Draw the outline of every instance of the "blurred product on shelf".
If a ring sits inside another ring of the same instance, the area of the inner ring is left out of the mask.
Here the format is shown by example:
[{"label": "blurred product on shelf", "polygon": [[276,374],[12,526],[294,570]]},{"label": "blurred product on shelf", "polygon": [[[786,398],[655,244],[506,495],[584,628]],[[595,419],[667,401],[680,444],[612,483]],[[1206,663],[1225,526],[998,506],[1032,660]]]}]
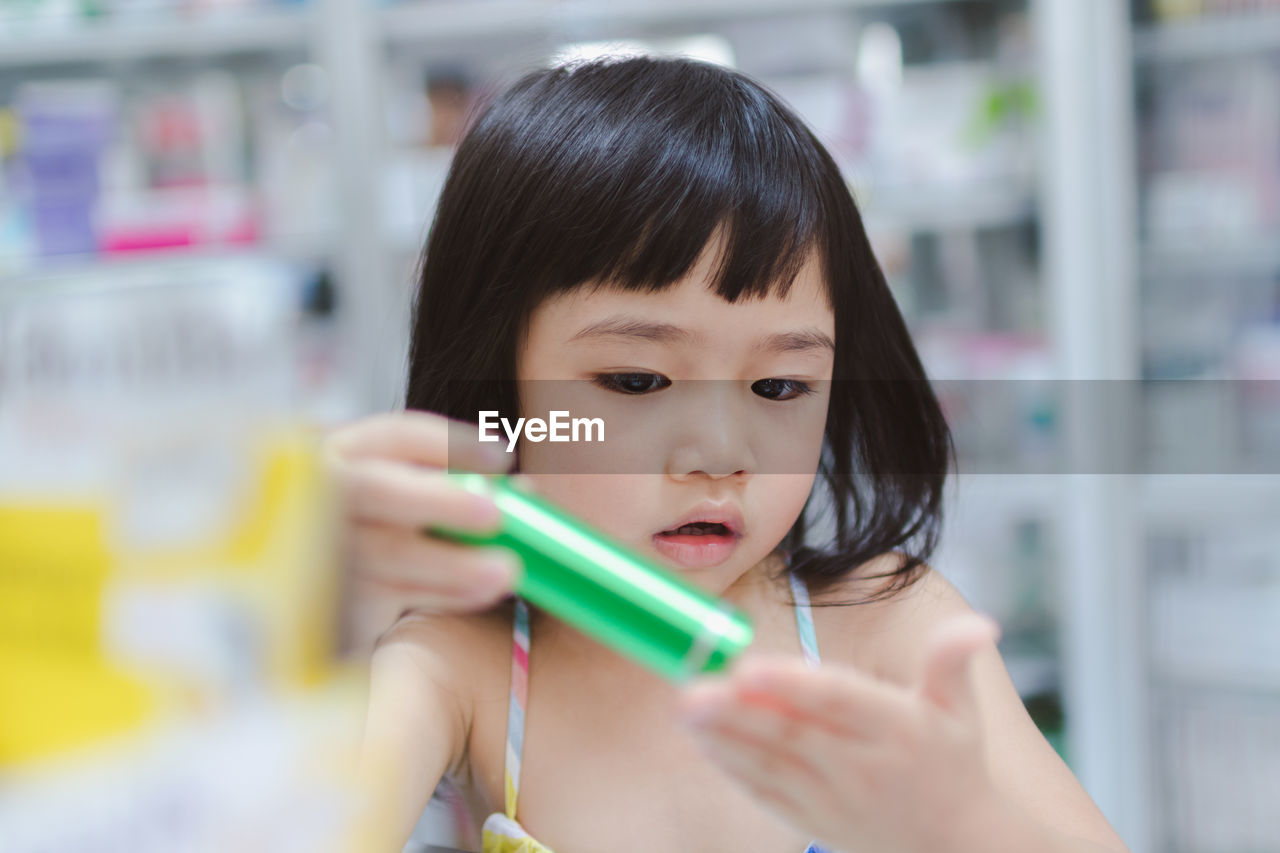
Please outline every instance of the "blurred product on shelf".
[{"label": "blurred product on shelf", "polygon": [[454,147],[465,131],[467,122],[481,106],[482,95],[469,72],[462,65],[445,65],[427,67],[419,87],[396,86],[389,98],[386,112],[388,136],[396,147],[395,156],[383,167],[381,199],[384,229],[390,245],[406,254],[416,254],[425,242],[426,229],[448,171]]},{"label": "blurred product on shelf", "polygon": [[40,253],[47,255],[95,252],[99,243],[94,218],[100,194],[99,162],[113,135],[116,112],[116,90],[104,81],[79,84],[30,84],[19,90],[16,109],[22,143],[19,168],[26,181],[28,212]]},{"label": "blurred product on shelf", "polygon": [[[1185,57],[1173,52],[1169,58],[1188,61],[1153,61],[1141,67],[1137,76],[1139,113],[1138,138],[1142,249],[1141,350],[1144,375],[1153,378],[1201,378],[1280,379],[1280,353],[1272,342],[1280,335],[1280,249],[1274,237],[1280,226],[1280,64],[1273,51],[1234,51],[1230,42],[1208,51],[1221,35],[1208,30]],[[1156,19],[1218,17],[1260,27],[1265,8],[1280,12],[1280,3],[1229,4],[1224,3],[1156,4]],[[1274,423],[1274,406],[1257,404],[1266,394],[1252,394],[1247,411],[1234,414],[1242,428],[1257,436]],[[1149,35],[1175,30],[1194,32],[1205,25],[1191,22],[1148,27]],[[1269,442],[1250,439],[1245,443],[1263,447]]]},{"label": "blurred product on shelf", "polygon": [[1166,524],[1157,526],[1150,535],[1148,619],[1152,662],[1157,680],[1165,684],[1267,689],[1280,687],[1280,634],[1273,630],[1276,613],[1280,611],[1280,534],[1245,523],[1228,521],[1213,530],[1199,526],[1173,530]]},{"label": "blurred product on shelf", "polygon": [[1280,0],[1137,0],[1135,6],[1139,19],[1150,19],[1160,21],[1172,21],[1183,19],[1237,14],[1246,15],[1269,10],[1280,10]]},{"label": "blurred product on shelf", "polygon": [[1280,635],[1275,630],[1276,613],[1280,611],[1280,538],[1270,524],[1280,507],[1273,493],[1269,502],[1240,502],[1213,528],[1198,522],[1159,525],[1150,533],[1147,562],[1150,596],[1147,603],[1148,650],[1152,663],[1153,775],[1162,781],[1162,795],[1156,802],[1163,839],[1158,849],[1244,851],[1271,849],[1280,834],[1280,813],[1274,808],[1276,769],[1280,762]]},{"label": "blurred product on shelf", "polygon": [[1280,351],[1275,343],[1280,337],[1280,258],[1274,271],[1269,273],[1238,271],[1225,264],[1216,271],[1209,263],[1187,263],[1180,269],[1173,269],[1162,263],[1148,271],[1141,314],[1143,375],[1153,379],[1203,378],[1280,379]]},{"label": "blurred product on shelf", "polygon": [[160,249],[268,245],[287,254],[323,255],[326,237],[337,225],[332,132],[326,118],[328,77],[315,65],[299,64],[275,73],[269,68],[240,73],[203,67],[163,79],[141,73],[100,79],[27,82],[18,87],[12,108],[0,124],[0,201],[0,269],[32,268],[66,256],[119,255]]},{"label": "blurred product on shelf", "polygon": [[124,26],[149,25],[165,18],[196,20],[209,20],[263,8],[299,5],[309,0],[0,0],[0,25],[14,34],[64,32],[83,28],[116,25]]},{"label": "blurred product on shelf", "polygon": [[970,474],[1027,474],[1060,472],[1062,463],[1057,433],[1063,385],[1054,379],[1052,360],[1043,340],[1037,337],[1002,334],[948,334],[934,331],[920,337],[920,351],[950,425],[956,449],[958,472]]},{"label": "blurred product on shelf", "polygon": [[426,145],[450,147],[456,146],[465,132],[468,112],[474,107],[472,83],[464,72],[442,70],[428,75],[425,87],[430,114],[430,130]]},{"label": "blurred product on shelf", "polygon": [[7,853],[84,850],[110,842],[129,850],[361,850],[364,813],[352,785],[363,704],[359,676],[336,665],[338,578],[328,495],[309,418],[298,398],[294,355],[300,331],[296,274],[272,262],[209,259],[136,270],[53,275],[8,286],[0,295],[0,361],[4,366],[0,434],[0,694],[22,700],[0,703],[0,782],[9,793],[0,804],[0,833]]},{"label": "blurred product on shelf", "polygon": [[1163,69],[1159,77],[1149,82],[1149,105],[1142,129],[1142,171],[1147,183],[1144,235],[1156,246],[1177,246],[1191,240],[1196,246],[1219,245],[1238,246],[1272,239],[1280,223],[1280,109],[1280,62],[1271,56],[1248,59],[1235,58]]},{"label": "blurred product on shelf", "polygon": [[1276,768],[1280,758],[1280,700],[1270,697],[1163,690],[1156,690],[1153,723],[1155,765],[1151,772],[1160,781],[1163,797],[1155,804],[1160,832],[1157,850],[1184,851],[1273,851],[1280,834],[1280,810],[1276,809]]},{"label": "blurred product on shelf", "polygon": [[[836,149],[844,158],[855,188],[865,187],[865,202],[874,214],[878,195],[917,191],[926,187],[938,193],[964,187],[976,192],[996,181],[1029,187],[1035,174],[1033,128],[1034,94],[1027,83],[1007,81],[999,70],[986,61],[899,67],[896,75],[863,75],[862,87],[842,123],[854,129]],[[866,138],[865,146],[857,146],[855,139]]]}]

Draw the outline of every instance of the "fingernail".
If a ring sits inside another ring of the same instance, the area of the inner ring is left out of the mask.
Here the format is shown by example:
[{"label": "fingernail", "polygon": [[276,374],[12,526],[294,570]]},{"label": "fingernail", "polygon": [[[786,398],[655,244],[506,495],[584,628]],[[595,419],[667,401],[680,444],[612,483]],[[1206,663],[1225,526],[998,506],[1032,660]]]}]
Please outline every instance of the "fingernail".
[{"label": "fingernail", "polygon": [[770,688],[772,681],[772,674],[769,669],[754,662],[745,662],[735,674],[737,683],[744,688],[755,690],[764,690]]},{"label": "fingernail", "polygon": [[501,518],[501,514],[493,500],[487,496],[473,495],[470,499],[470,512],[477,525],[496,526]]},{"label": "fingernail", "polygon": [[682,710],[681,717],[684,724],[691,727],[701,727],[707,725],[716,715],[716,709],[712,706],[705,704],[699,704]]},{"label": "fingernail", "polygon": [[484,573],[487,580],[495,587],[510,589],[514,584],[517,573],[521,567],[519,560],[513,555],[507,552],[498,552],[490,555],[485,562]]},{"label": "fingernail", "polygon": [[726,699],[722,685],[705,682],[689,687],[680,710],[681,718],[688,725],[701,727],[721,715]]},{"label": "fingernail", "polygon": [[509,467],[513,460],[513,454],[505,450],[501,446],[495,445],[486,445],[482,447],[482,453],[483,459],[487,467],[504,468]]}]

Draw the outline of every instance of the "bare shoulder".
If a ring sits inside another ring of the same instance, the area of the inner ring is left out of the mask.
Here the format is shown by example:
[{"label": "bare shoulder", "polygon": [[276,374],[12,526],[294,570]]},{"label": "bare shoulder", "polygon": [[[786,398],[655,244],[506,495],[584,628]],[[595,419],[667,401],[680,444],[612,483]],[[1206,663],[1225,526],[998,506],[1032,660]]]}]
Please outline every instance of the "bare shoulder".
[{"label": "bare shoulder", "polygon": [[449,614],[407,609],[377,640],[373,655],[388,654],[390,649],[395,649],[394,654],[422,657],[444,658],[451,668],[463,673],[472,672],[475,665],[484,663],[487,657],[496,653],[498,658],[505,656],[505,642],[510,636],[511,606],[507,603],[480,614]]},{"label": "bare shoulder", "polygon": [[447,769],[451,776],[466,773],[466,751],[477,705],[496,695],[506,696],[512,609],[509,604],[480,614],[441,614],[407,610],[377,639],[371,659],[371,689],[406,707],[428,707],[441,716],[452,737]]},{"label": "bare shoulder", "polygon": [[[921,566],[912,582],[895,592],[869,601],[883,586],[883,575],[900,564],[896,555],[887,555],[865,564],[830,590],[831,601],[861,600],[868,603],[822,608],[814,612],[824,661],[828,658],[827,646],[834,646],[834,662],[853,664],[888,681],[914,688],[919,682],[937,627],[957,615],[974,612],[972,607],[942,574],[928,565]],[[1125,847],[1070,771],[1032,722],[1007,672],[995,643],[975,653],[971,667],[972,686],[979,707],[988,768],[995,783],[1018,807],[1071,837],[1093,841],[1104,849],[1121,850]]]},{"label": "bare shoulder", "polygon": [[824,659],[853,664],[891,681],[908,684],[920,670],[932,629],[950,617],[974,610],[956,588],[937,570],[926,563],[912,570],[907,583],[886,584],[886,577],[901,565],[902,556],[890,552],[866,562],[814,599],[816,623]]}]

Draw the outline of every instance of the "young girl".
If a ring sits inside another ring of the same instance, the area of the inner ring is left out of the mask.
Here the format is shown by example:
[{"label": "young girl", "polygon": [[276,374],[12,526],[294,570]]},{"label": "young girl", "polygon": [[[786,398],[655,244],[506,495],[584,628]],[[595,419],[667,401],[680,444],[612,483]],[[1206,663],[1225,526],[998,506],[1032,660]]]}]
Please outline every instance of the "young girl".
[{"label": "young girl", "polygon": [[[740,74],[692,61],[640,58],[533,72],[494,102],[460,143],[421,264],[406,412],[370,419],[339,431],[330,443],[345,489],[357,574],[409,605],[373,651],[364,771],[384,799],[398,849],[443,777],[466,796],[488,851],[760,851],[1122,851],[1125,847],[1027,716],[995,650],[995,631],[925,561],[937,539],[950,446],[947,429],[837,166],[808,129],[776,97]],[[492,529],[495,507],[450,486],[443,467],[519,471],[532,489],[744,611],[755,625],[755,643],[728,674],[677,687],[631,663],[551,617],[505,597],[516,569],[508,553],[446,543],[418,533],[427,525]],[[603,419],[605,443],[489,443],[477,439],[479,413],[543,417],[553,408]],[[829,538],[813,534],[818,507],[832,507]]]}]

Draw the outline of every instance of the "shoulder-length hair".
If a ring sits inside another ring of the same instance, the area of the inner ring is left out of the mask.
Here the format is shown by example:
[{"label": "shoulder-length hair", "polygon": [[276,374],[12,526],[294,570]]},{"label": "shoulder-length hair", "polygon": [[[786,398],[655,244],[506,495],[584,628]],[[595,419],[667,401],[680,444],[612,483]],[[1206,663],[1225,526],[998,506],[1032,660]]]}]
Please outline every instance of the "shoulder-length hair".
[{"label": "shoulder-length hair", "polygon": [[[781,545],[791,553],[791,567],[818,593],[869,560],[892,552],[899,558],[870,600],[890,594],[915,580],[941,534],[944,480],[952,457],[951,433],[870,245],[859,213],[837,164],[804,123],[770,91],[740,73],[692,60],[645,57],[564,66],[529,73],[480,113],[455,153],[420,264],[405,406],[471,421],[481,409],[515,413],[516,348],[533,310],[547,297],[593,282],[657,292],[685,276],[713,237],[723,233],[723,246],[712,287],[727,301],[786,292],[806,258],[817,252],[835,317],[836,351],[819,480],[827,495],[813,494]],[[823,497],[835,531],[822,542],[809,542]]]}]

